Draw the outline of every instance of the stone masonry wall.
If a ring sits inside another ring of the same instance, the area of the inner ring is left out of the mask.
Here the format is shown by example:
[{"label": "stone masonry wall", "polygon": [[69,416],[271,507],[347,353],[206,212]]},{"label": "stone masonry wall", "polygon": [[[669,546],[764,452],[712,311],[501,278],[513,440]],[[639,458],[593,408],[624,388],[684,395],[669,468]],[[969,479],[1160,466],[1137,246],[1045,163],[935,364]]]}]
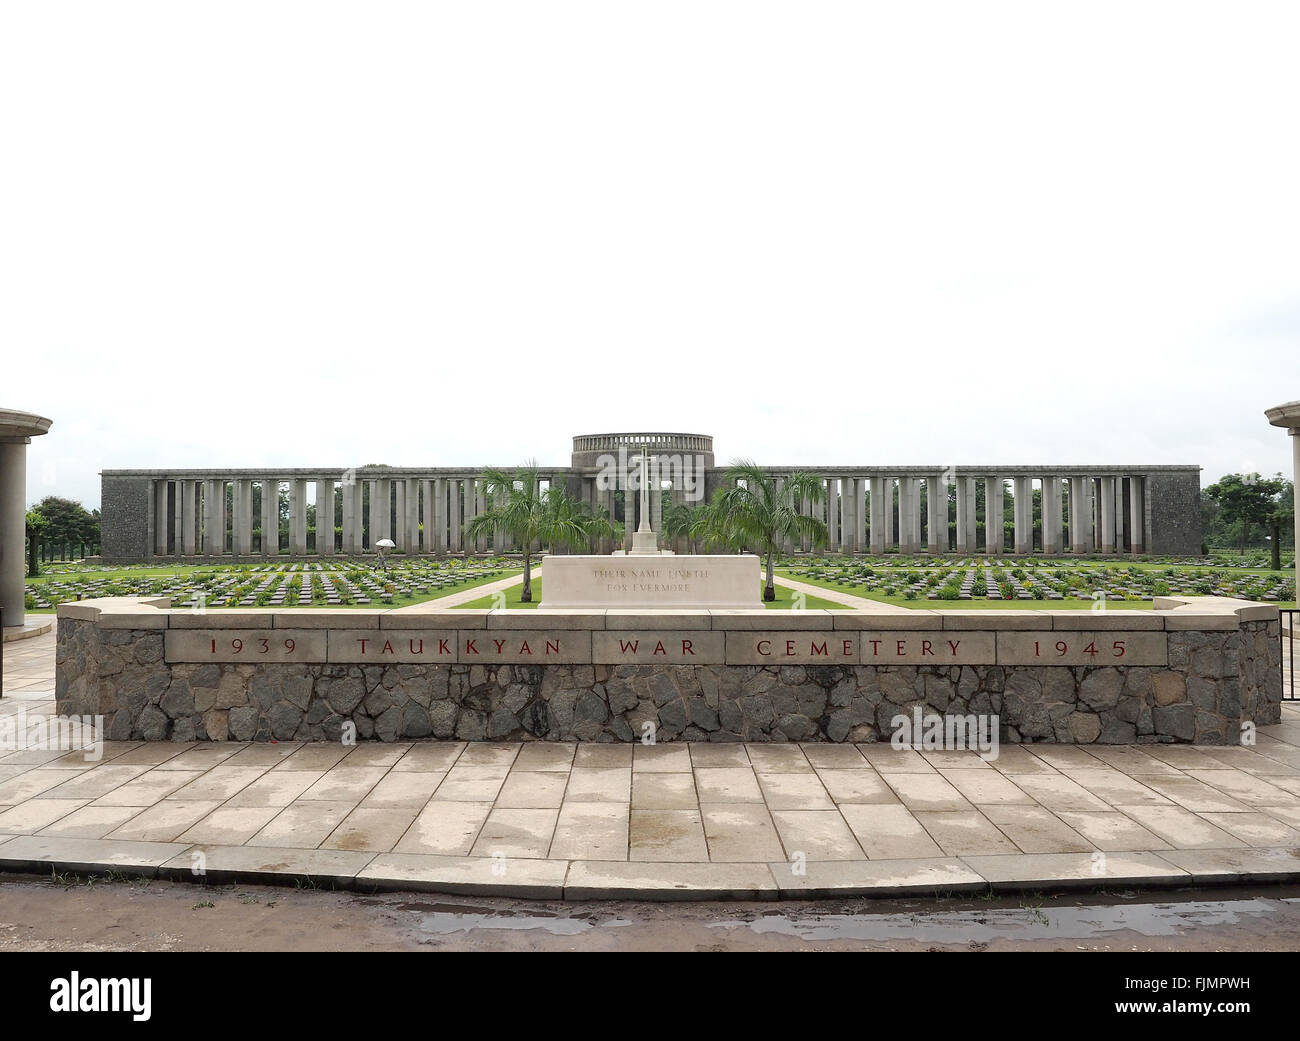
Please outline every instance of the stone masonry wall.
[{"label": "stone masonry wall", "polygon": [[625,741],[640,739],[644,723],[653,723],[658,741],[872,741],[889,738],[891,717],[919,708],[943,714],[994,713],[1000,717],[1003,740],[1075,743],[1193,742],[1205,744],[1236,743],[1243,719],[1262,725],[1279,721],[1281,696],[1279,622],[1243,622],[1239,630],[1169,632],[1169,667],[1120,666],[594,665],[291,664],[165,663],[163,630],[101,628],[93,621],[63,617],[58,628],[56,697],[60,714],[103,714],[110,740],[337,740],[349,720],[361,738],[391,741],[402,739]]}]

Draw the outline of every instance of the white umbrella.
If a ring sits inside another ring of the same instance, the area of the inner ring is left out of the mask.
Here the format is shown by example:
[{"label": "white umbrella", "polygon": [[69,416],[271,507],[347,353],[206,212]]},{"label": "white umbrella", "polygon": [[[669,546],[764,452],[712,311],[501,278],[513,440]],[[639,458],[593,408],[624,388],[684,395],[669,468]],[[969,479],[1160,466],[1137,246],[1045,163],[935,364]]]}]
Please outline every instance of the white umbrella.
[{"label": "white umbrella", "polygon": [[395,541],[385,538],[376,541],[375,546],[378,553],[378,564],[386,570],[386,554],[388,550],[395,548]]},{"label": "white umbrella", "polygon": [[377,548],[382,548],[386,549],[391,548],[395,548],[395,541],[385,538],[377,541],[375,544]]}]

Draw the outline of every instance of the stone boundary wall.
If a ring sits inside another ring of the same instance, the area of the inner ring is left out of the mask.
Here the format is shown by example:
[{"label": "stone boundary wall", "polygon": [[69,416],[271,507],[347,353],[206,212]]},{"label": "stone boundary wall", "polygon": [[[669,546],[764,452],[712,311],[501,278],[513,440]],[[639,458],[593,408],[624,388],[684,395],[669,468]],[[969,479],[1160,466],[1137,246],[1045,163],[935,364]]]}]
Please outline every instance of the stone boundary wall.
[{"label": "stone boundary wall", "polygon": [[395,610],[171,610],[167,601],[115,598],[60,605],[55,694],[59,714],[104,715],[108,738],[118,740],[337,740],[350,721],[361,738],[402,739],[631,741],[653,723],[657,740],[744,741],[871,741],[888,738],[893,716],[914,712],[998,715],[1004,741],[1237,743],[1243,723],[1269,724],[1281,719],[1280,624],[1276,607],[1218,598],[1162,599],[1154,611],[811,611],[577,612],[434,610],[425,605]]}]

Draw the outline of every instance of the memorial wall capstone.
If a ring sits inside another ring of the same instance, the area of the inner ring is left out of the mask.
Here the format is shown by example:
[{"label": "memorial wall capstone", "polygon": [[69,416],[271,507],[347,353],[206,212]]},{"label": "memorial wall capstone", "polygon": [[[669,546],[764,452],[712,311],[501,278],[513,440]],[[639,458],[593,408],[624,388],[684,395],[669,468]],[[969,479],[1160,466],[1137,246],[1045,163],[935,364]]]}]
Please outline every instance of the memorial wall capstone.
[{"label": "memorial wall capstone", "polygon": [[1226,744],[1240,741],[1243,727],[1276,722],[1280,715],[1280,627],[1276,608],[1233,601],[1172,601],[1157,611],[852,612],[848,611],[581,612],[463,611],[185,611],[119,598],[60,606],[56,702],[60,713],[103,715],[109,738],[124,740],[274,740],[405,739],[630,741],[653,731],[656,740],[731,741],[873,741],[888,737],[894,717],[913,712],[997,715],[1004,740],[1084,743],[1187,742]]}]

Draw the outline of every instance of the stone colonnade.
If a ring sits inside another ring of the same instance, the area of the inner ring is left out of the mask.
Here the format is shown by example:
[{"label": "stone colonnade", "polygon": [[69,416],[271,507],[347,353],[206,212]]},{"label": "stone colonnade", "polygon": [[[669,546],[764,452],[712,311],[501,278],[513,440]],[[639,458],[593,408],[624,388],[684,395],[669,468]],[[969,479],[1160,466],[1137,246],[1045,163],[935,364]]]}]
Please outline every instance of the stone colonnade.
[{"label": "stone colonnade", "polygon": [[[212,475],[183,471],[149,478],[153,557],[238,557],[353,555],[374,552],[380,539],[392,539],[396,551],[410,554],[511,553],[515,548],[506,533],[471,540],[465,532],[472,519],[489,508],[480,471],[462,471],[379,474],[352,470],[316,472],[304,477],[300,471]],[[552,472],[540,473],[541,486],[564,478]]]},{"label": "stone colonnade", "polygon": [[[797,504],[800,511],[816,516],[827,525],[827,551],[839,553],[961,554],[1016,555],[1077,553],[1138,554],[1149,552],[1148,473],[1125,468],[1109,469],[1065,467],[1047,469],[970,467],[943,471],[903,468],[824,475],[813,468],[826,487],[823,501]],[[773,471],[781,488],[794,468]],[[787,551],[810,549],[805,539],[804,546],[786,545]],[[1010,490],[1009,529],[1006,497]]]}]

